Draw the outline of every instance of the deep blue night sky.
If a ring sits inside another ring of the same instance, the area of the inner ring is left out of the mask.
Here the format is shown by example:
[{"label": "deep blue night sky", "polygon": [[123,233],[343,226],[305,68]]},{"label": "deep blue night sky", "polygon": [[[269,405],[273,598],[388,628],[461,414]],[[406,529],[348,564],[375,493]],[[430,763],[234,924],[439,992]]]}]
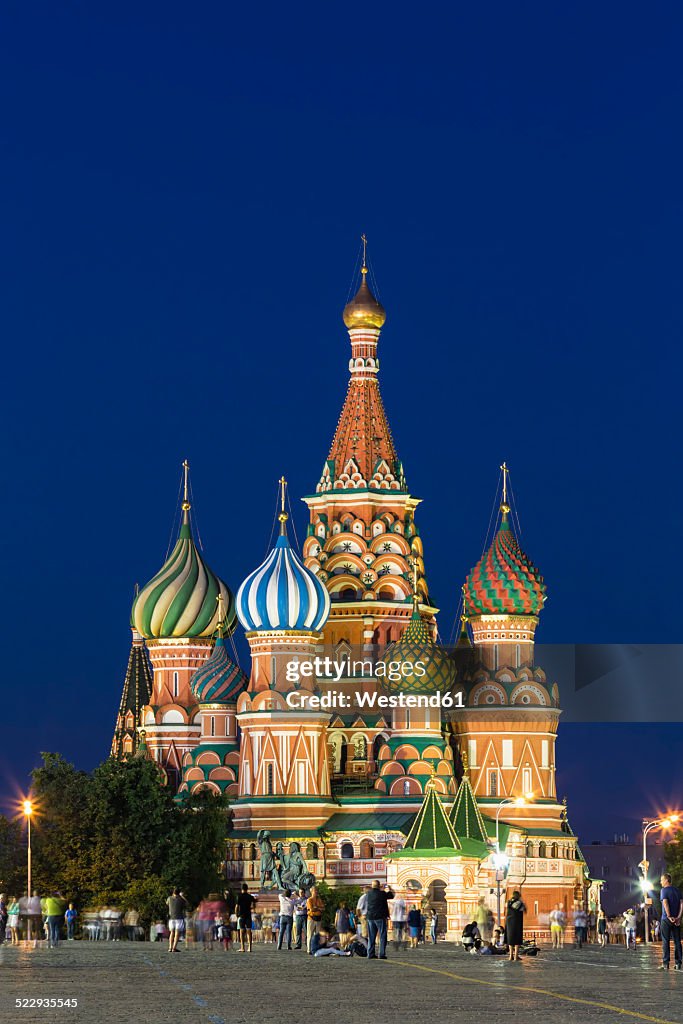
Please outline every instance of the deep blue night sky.
[{"label": "deep blue night sky", "polygon": [[[296,496],[315,489],[345,394],[349,345],[339,314],[348,296],[362,230],[369,235],[371,264],[389,317],[380,344],[384,400],[411,491],[425,498],[419,514],[431,587],[448,637],[463,576],[480,554],[502,459],[509,461],[526,549],[546,576],[550,595],[538,635],[545,642],[674,642],[680,637],[680,398],[683,77],[679,58],[683,13],[679,5],[468,5],[447,14],[428,4],[404,13],[395,5],[61,4],[5,3],[0,36],[2,119],[0,283],[3,349],[2,539],[3,721],[0,765],[10,795],[23,786],[40,750],[59,750],[86,769],[107,755],[127,657],[131,590],[158,570],[167,548],[183,457],[191,462],[196,515],[208,562],[234,588],[265,554],[279,477],[284,471]],[[670,760],[683,753],[679,730],[566,726],[561,734],[558,791],[569,796],[571,821],[587,840],[636,829],[635,821],[673,799]],[[302,504],[296,524],[301,538],[307,518]]]}]

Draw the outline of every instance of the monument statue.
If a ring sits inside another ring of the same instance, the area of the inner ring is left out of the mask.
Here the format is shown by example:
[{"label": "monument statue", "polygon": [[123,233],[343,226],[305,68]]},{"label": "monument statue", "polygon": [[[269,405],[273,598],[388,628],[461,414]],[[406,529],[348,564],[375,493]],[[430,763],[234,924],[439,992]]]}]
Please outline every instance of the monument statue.
[{"label": "monument statue", "polygon": [[[260,884],[262,889],[269,888],[282,888],[282,883],[278,866],[274,855],[270,838],[270,832],[265,829],[260,829],[257,834],[257,840],[260,851]],[[266,886],[266,880],[270,881],[270,886]]]}]

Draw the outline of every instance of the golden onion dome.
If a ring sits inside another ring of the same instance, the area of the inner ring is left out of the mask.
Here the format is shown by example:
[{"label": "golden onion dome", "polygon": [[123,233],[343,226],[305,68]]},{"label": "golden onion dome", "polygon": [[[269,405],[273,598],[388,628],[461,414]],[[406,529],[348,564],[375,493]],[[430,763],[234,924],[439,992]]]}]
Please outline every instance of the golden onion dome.
[{"label": "golden onion dome", "polygon": [[345,307],[343,313],[343,319],[347,329],[370,327],[376,329],[381,329],[386,320],[386,312],[383,306],[379,303],[370,290],[367,283],[367,266],[361,268],[362,278],[360,287],[354,298]]}]

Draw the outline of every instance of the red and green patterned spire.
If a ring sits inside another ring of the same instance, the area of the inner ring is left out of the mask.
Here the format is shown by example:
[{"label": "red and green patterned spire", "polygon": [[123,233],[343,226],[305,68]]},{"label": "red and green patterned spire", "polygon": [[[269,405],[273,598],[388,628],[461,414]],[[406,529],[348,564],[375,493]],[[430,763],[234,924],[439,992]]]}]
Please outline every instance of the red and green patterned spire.
[{"label": "red and green patterned spire", "polygon": [[522,551],[508,519],[510,509],[507,503],[507,467],[503,463],[503,501],[501,505],[501,522],[492,544],[467,577],[465,587],[465,611],[467,615],[537,615],[542,609],[545,599],[546,587],[542,576],[526,554]]}]

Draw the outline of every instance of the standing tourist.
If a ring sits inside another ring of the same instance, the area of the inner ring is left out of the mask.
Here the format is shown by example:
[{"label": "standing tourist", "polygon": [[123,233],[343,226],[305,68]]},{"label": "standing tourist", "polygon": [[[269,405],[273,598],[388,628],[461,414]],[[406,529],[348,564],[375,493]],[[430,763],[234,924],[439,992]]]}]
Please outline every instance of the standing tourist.
[{"label": "standing tourist", "polygon": [[430,937],[433,944],[437,944],[437,936],[439,919],[437,910],[432,907],[430,911]]},{"label": "standing tourist", "polygon": [[389,918],[389,912],[388,901],[394,898],[394,892],[386,885],[382,890],[379,880],[375,880],[372,885],[367,895],[368,953],[368,959],[376,958],[375,947],[377,938],[379,935],[379,959],[386,959],[387,931],[387,922]]},{"label": "standing tourist", "polygon": [[[580,904],[575,904],[573,920],[575,935],[575,945],[577,949],[581,949],[587,938],[587,913]],[[635,918],[634,925],[635,927]]]},{"label": "standing tourist", "polygon": [[394,941],[394,948],[398,951],[404,938],[404,933],[407,917],[407,913],[406,902],[401,896],[397,896],[392,902],[391,915],[392,926]]},{"label": "standing tourist", "polygon": [[680,972],[682,961],[681,928],[681,918],[683,914],[683,901],[680,890],[672,885],[672,879],[670,874],[663,874],[660,879],[662,887],[660,894],[662,906],[661,932],[662,942],[662,963],[659,969],[668,970],[670,961],[670,942],[673,938],[675,964],[673,969]]},{"label": "standing tourist", "polygon": [[339,936],[340,948],[345,951],[352,937],[351,920],[351,913],[346,902],[342,901],[336,913],[335,920],[335,928]]},{"label": "standing tourist", "polygon": [[6,894],[0,894],[0,944],[5,944],[7,924],[9,915]]},{"label": "standing tourist", "polygon": [[240,935],[241,945],[239,952],[252,952],[252,917],[253,909],[256,903],[256,898],[249,892],[247,883],[243,883],[241,892],[238,897],[235,909],[238,919],[238,927]]},{"label": "standing tourist", "polygon": [[42,912],[41,900],[38,892],[36,889],[32,896],[28,897],[27,902],[27,937],[30,942],[32,937],[35,945],[36,945],[43,929]]},{"label": "standing tourist", "polygon": [[566,925],[566,916],[561,904],[558,903],[549,915],[551,933],[552,947],[558,949],[563,948],[564,942],[564,932]]},{"label": "standing tourist", "polygon": [[408,912],[407,921],[410,948],[417,948],[420,934],[421,918],[420,909],[412,904]]},{"label": "standing tourist", "polygon": [[597,934],[598,942],[601,947],[605,947],[607,943],[607,921],[605,912],[602,908],[598,913],[597,924]]},{"label": "standing tourist", "polygon": [[75,910],[73,902],[70,902],[66,911],[65,916],[67,927],[67,941],[74,941],[74,935],[77,916],[77,911]]},{"label": "standing tourist", "polygon": [[295,949],[301,950],[302,946],[302,939],[304,944],[306,943],[306,923],[307,919],[306,892],[304,888],[300,888],[297,896],[294,901],[294,929]]},{"label": "standing tourist", "polygon": [[14,898],[9,900],[8,911],[8,926],[11,932],[11,945],[18,945],[20,940],[20,904],[18,898]]},{"label": "standing tourist", "polygon": [[46,917],[48,929],[48,948],[57,948],[59,942],[61,927],[64,917],[66,907],[66,903],[63,899],[59,891],[46,898],[45,903]]},{"label": "standing tourist", "polygon": [[169,918],[168,924],[169,932],[169,952],[176,952],[179,939],[184,929],[184,922],[187,909],[187,902],[176,886],[166,902],[168,910]]},{"label": "standing tourist", "polygon": [[520,961],[520,950],[523,940],[523,931],[524,915],[526,908],[519,890],[515,890],[507,904],[506,921],[506,936],[510,951],[509,961]]},{"label": "standing tourist", "polygon": [[626,949],[636,948],[636,928],[637,922],[636,915],[633,908],[629,908],[623,915],[623,920]]},{"label": "standing tourist", "polygon": [[311,889],[311,894],[307,901],[307,950],[309,955],[313,955],[312,943],[313,937],[320,932],[322,925],[322,917],[325,907],[324,903],[318,893],[318,888],[314,885]]},{"label": "standing tourist", "polygon": [[280,917],[279,915],[279,931],[277,949],[281,950],[286,941],[288,950],[292,950],[292,933],[294,906],[294,902],[291,896],[291,891],[285,888],[282,894],[279,895]]}]

